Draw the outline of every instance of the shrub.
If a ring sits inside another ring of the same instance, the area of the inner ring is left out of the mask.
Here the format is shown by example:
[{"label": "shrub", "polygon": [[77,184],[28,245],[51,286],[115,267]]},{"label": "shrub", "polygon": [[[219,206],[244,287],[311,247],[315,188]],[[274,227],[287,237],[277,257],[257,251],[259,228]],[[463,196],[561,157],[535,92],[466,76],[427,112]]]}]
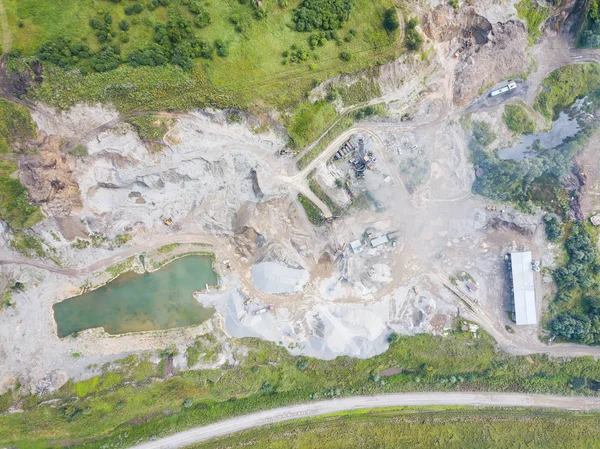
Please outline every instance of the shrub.
[{"label": "shrub", "polygon": [[384,15],[383,26],[388,32],[392,32],[399,28],[399,22],[396,10],[395,8],[391,8],[386,11]]},{"label": "shrub", "polygon": [[209,13],[207,11],[203,10],[204,11],[199,12],[196,17],[194,21],[195,26],[199,28],[203,28],[207,26],[211,23],[211,17]]},{"label": "shrub", "polygon": [[129,23],[127,21],[123,20],[119,23],[119,28],[123,31],[128,31],[130,27]]},{"label": "shrub", "polygon": [[352,58],[352,54],[348,52],[344,51],[345,52],[341,52],[339,56],[341,60],[346,61],[344,62],[349,62]]},{"label": "shrub", "polygon": [[227,57],[229,54],[229,52],[227,44],[223,42],[223,41],[219,39],[215,41],[215,46],[217,50],[217,55],[221,57]]},{"label": "shrub", "polygon": [[405,44],[408,50],[415,51],[419,50],[424,42],[422,37],[416,28],[418,24],[417,18],[412,18],[406,23],[405,36]]}]

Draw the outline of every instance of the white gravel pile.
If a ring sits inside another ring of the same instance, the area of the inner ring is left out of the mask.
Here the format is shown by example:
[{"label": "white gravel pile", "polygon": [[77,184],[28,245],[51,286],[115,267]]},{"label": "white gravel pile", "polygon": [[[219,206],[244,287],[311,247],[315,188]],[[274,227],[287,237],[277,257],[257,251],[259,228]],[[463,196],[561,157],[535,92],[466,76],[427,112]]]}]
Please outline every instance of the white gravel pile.
[{"label": "white gravel pile", "polygon": [[275,262],[263,262],[252,266],[252,280],[256,287],[266,293],[275,294],[287,294],[300,292],[308,281],[310,276],[309,272],[303,269],[294,269]]}]

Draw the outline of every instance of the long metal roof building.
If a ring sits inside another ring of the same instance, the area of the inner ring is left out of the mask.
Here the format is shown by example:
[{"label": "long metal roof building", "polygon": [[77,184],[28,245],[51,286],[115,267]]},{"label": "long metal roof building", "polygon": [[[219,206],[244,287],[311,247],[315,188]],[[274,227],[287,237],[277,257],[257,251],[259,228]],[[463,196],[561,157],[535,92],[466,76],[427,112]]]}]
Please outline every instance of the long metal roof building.
[{"label": "long metal roof building", "polygon": [[537,323],[536,310],[536,306],[531,252],[510,253],[515,313],[515,321],[517,325],[529,325]]}]

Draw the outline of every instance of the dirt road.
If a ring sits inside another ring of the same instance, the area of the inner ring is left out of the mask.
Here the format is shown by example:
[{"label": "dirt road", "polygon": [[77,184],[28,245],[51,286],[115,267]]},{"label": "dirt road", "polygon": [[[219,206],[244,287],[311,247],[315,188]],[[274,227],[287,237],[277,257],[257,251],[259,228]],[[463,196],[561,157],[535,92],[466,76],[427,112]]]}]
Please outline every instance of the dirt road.
[{"label": "dirt road", "polygon": [[256,413],[180,432],[168,437],[134,446],[134,449],[165,449],[179,448],[233,433],[248,429],[301,418],[314,417],[327,414],[360,409],[403,406],[450,406],[454,405],[467,406],[530,407],[587,411],[600,409],[600,398],[567,397],[547,395],[533,395],[514,393],[494,393],[432,392],[430,393],[405,393],[369,396],[362,396],[295,405]]}]

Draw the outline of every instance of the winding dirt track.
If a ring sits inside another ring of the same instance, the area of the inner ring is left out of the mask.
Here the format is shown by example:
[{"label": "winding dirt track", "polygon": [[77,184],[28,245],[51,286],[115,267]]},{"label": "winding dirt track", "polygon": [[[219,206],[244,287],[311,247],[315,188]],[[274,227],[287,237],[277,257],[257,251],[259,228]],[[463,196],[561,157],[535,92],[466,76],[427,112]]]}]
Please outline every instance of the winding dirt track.
[{"label": "winding dirt track", "polygon": [[547,408],[583,411],[600,410],[600,398],[588,398],[510,393],[432,392],[430,393],[403,393],[345,398],[312,403],[301,404],[264,411],[223,421],[177,433],[161,439],[134,446],[133,449],[171,449],[180,448],[237,432],[253,428],[296,419],[312,417],[333,413],[363,409],[404,406],[482,406]]}]

